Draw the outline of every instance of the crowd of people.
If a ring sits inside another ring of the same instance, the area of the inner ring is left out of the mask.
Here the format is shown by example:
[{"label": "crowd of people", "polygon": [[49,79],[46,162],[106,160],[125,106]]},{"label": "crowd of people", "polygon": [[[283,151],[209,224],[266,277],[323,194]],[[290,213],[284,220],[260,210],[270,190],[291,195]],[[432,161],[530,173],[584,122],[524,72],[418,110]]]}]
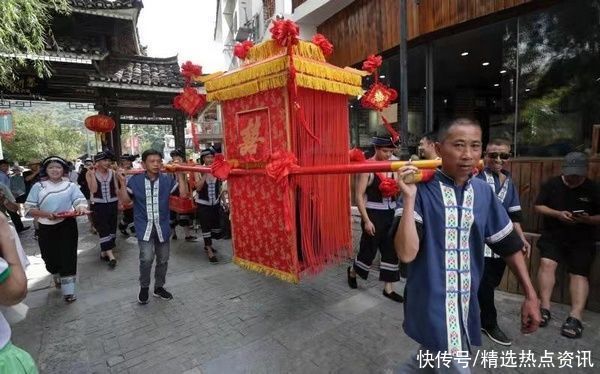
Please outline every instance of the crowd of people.
[{"label": "crowd of people", "polygon": [[[455,354],[481,344],[481,332],[497,343],[508,347],[512,342],[498,324],[494,295],[507,265],[516,276],[525,295],[521,311],[521,326],[524,334],[545,326],[551,318],[550,301],[557,265],[564,262],[570,277],[571,312],[561,328],[561,335],[579,339],[583,334],[582,316],[589,290],[589,273],[595,253],[594,236],[600,223],[600,197],[598,185],[587,178],[588,159],[584,153],[576,152],[566,155],[561,175],[543,183],[534,208],[545,218],[542,235],[538,243],[541,259],[537,278],[539,297],[527,270],[525,259],[532,250],[521,226],[522,217],[518,191],[506,167],[511,157],[511,143],[503,139],[491,139],[484,145],[480,124],[469,119],[457,119],[440,128],[436,133],[425,134],[419,144],[419,159],[441,160],[431,181],[416,184],[405,182],[405,178],[419,171],[410,162],[396,173],[367,173],[358,175],[355,192],[363,230],[358,251],[346,273],[349,288],[358,289],[358,278],[367,279],[376,255],[380,251],[379,280],[383,282],[383,296],[395,302],[404,303],[404,331],[425,350]],[[174,296],[165,288],[171,240],[178,240],[177,227],[182,227],[185,241],[196,242],[195,223],[199,226],[206,255],[211,263],[219,263],[213,241],[227,235],[227,185],[209,173],[163,173],[163,155],[157,150],[145,150],[140,157],[143,171],[135,172],[133,165],[138,156],[124,154],[117,160],[111,152],[103,151],[77,165],[57,156],[28,162],[28,172],[16,167],[9,176],[10,162],[0,159],[0,209],[7,214],[0,215],[0,303],[7,307],[19,303],[26,294],[26,283],[23,279],[26,263],[15,248],[19,246],[18,233],[28,229],[21,221],[20,204],[24,205],[25,214],[33,218],[42,257],[56,287],[61,289],[65,303],[76,301],[78,228],[75,217],[87,214],[91,232],[98,235],[100,259],[114,269],[118,262],[114,252],[117,245],[117,230],[124,236],[136,235],[139,248],[139,304],[148,304],[150,292],[156,297],[170,301]],[[18,360],[35,366],[26,353],[10,344],[10,327],[0,314],[0,365],[12,365]],[[374,161],[393,160],[397,145],[388,137],[374,137]],[[195,211],[175,211],[169,202],[173,198],[194,200]],[[202,151],[197,163],[209,167],[217,151],[210,148]],[[184,151],[176,150],[170,154],[173,163],[185,163]],[[391,195],[380,186],[391,181],[398,186],[399,193]],[[412,372],[419,368],[416,359],[405,364],[400,372]],[[406,279],[403,296],[393,288],[403,275]],[[476,170],[481,157],[485,160],[483,170]],[[14,230],[8,225],[6,215],[12,219]],[[151,290],[152,267],[154,263],[154,282]],[[463,373],[464,369],[454,366],[452,370]]]}]

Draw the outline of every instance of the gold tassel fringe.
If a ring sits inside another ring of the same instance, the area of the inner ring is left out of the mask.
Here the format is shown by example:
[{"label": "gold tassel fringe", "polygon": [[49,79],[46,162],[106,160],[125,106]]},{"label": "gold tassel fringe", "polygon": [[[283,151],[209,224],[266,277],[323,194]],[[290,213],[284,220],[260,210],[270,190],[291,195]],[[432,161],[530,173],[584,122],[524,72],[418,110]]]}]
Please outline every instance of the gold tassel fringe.
[{"label": "gold tassel fringe", "polygon": [[361,76],[343,69],[336,66],[311,60],[304,58],[294,56],[294,64],[298,72],[320,78],[324,78],[330,80],[350,84],[350,85],[361,86],[362,82]]},{"label": "gold tassel fringe", "polygon": [[233,260],[234,263],[243,268],[277,278],[284,281],[297,284],[300,280],[296,274],[289,273],[276,269],[260,264],[249,261],[238,257],[234,257]]},{"label": "gold tassel fringe", "polygon": [[[272,57],[287,54],[287,51],[285,47],[281,47],[275,40],[270,40],[260,43],[251,48],[245,61],[246,64],[250,64],[262,61]],[[325,57],[321,49],[316,45],[311,42],[305,41],[299,41],[298,45],[294,46],[293,49],[294,55],[297,56],[308,58],[318,61],[325,62]]]},{"label": "gold tassel fringe", "polygon": [[229,88],[207,93],[207,101],[224,101],[252,95],[263,91],[286,86],[288,77],[287,76],[287,70],[282,73],[265,77],[260,79],[237,85]]},{"label": "gold tassel fringe", "polygon": [[304,74],[297,74],[296,78],[297,86],[322,91],[350,96],[358,96],[363,94],[363,89],[359,86],[355,86],[329,80],[321,78],[309,76]]},{"label": "gold tassel fringe", "polygon": [[252,80],[279,73],[286,70],[289,64],[287,55],[252,65],[246,66],[240,69],[235,70],[225,74],[213,80],[206,82],[205,87],[208,92],[214,91],[236,86]]}]

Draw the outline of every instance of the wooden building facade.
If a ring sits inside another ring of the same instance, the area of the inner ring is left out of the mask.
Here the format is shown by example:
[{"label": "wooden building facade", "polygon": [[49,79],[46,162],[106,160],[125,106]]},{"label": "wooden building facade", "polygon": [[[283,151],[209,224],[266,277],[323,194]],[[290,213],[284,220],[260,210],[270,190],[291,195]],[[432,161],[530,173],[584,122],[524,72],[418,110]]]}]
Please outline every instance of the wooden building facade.
[{"label": "wooden building facade", "polygon": [[[562,156],[571,151],[584,151],[590,155],[589,178],[600,183],[600,69],[600,39],[600,3],[579,0],[406,0],[409,132],[413,142],[424,132],[434,130],[446,119],[461,116],[474,117],[481,122],[486,139],[497,137],[510,138],[515,156],[509,165],[520,195],[524,216],[523,225],[535,247],[541,228],[541,218],[534,210],[533,206],[541,184],[550,177],[559,175]],[[336,65],[358,67],[369,54],[380,54],[385,58],[379,76],[393,87],[399,87],[400,0],[356,0],[316,26],[317,31],[325,35],[336,48],[329,60]],[[368,139],[379,125],[371,123],[373,117],[360,108],[358,101],[352,101],[351,106],[351,140],[356,146],[368,146]],[[600,256],[596,257],[590,281],[589,309],[600,312]],[[569,303],[568,276],[560,266],[553,301]],[[512,292],[520,292],[516,280],[507,272],[500,288]],[[535,284],[540,252],[536,248],[528,263]],[[293,0],[293,8],[297,9],[314,0]]]}]

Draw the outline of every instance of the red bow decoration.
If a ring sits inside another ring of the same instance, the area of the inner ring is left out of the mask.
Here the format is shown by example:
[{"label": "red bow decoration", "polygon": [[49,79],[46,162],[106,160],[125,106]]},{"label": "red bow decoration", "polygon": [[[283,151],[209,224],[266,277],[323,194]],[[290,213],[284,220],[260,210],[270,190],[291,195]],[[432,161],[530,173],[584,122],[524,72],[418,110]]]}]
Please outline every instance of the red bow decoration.
[{"label": "red bow decoration", "polygon": [[362,162],[366,161],[366,159],[363,151],[358,148],[354,148],[349,151],[350,161],[353,162]]},{"label": "red bow decoration", "polygon": [[183,110],[187,115],[192,117],[196,115],[200,109],[202,109],[206,103],[206,96],[202,94],[198,93],[197,89],[190,87],[185,87],[183,92],[175,97],[173,100],[173,105],[175,109]]},{"label": "red bow decoration", "polygon": [[226,180],[232,168],[232,167],[225,159],[223,154],[218,153],[220,154],[216,154],[213,162],[210,167],[211,169],[211,173],[216,177],[221,180]]},{"label": "red bow decoration", "polygon": [[334,50],[333,44],[323,35],[319,33],[313,36],[312,41],[315,44],[320,47],[320,48],[325,56],[328,56],[332,54]]},{"label": "red bow decoration", "polygon": [[275,151],[270,157],[270,161],[265,167],[267,175],[275,180],[275,182],[281,185],[287,185],[287,177],[289,176],[290,172],[296,165],[298,160],[294,154],[290,152],[280,151]]},{"label": "red bow decoration", "polygon": [[236,43],[234,47],[234,55],[240,59],[245,60],[249,51],[254,45],[253,41],[247,40],[240,43]]},{"label": "red bow decoration", "polygon": [[181,69],[181,73],[184,77],[187,85],[192,79],[193,79],[198,76],[202,75],[202,67],[198,65],[193,64],[191,61],[187,61],[182,65]]},{"label": "red bow decoration", "polygon": [[376,173],[380,180],[379,189],[383,197],[394,197],[398,195],[400,191],[397,181],[392,178],[387,177],[381,173]]},{"label": "red bow decoration", "polygon": [[373,73],[382,65],[382,57],[378,55],[369,55],[365,61],[363,62],[362,69],[372,74]]},{"label": "red bow decoration", "polygon": [[294,22],[290,20],[280,20],[274,22],[270,30],[272,35],[272,39],[276,40],[279,45],[283,47],[290,47],[298,44],[299,40],[299,29],[298,25]]},{"label": "red bow decoration", "polygon": [[286,231],[291,231],[292,222],[291,221],[291,210],[289,194],[290,189],[288,176],[290,175],[291,170],[297,166],[297,159],[293,153],[284,151],[276,151],[270,156],[270,160],[265,168],[268,176],[274,179],[274,181],[282,187],[284,191],[283,197],[284,221]]}]

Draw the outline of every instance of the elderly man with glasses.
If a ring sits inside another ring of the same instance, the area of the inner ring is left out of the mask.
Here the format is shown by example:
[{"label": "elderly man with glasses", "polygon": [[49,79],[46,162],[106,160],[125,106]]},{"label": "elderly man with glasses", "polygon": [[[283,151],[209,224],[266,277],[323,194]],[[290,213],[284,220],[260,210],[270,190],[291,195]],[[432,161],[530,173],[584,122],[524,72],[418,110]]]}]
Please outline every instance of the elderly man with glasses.
[{"label": "elderly man with glasses", "polygon": [[[516,232],[524,243],[523,251],[527,257],[530,250],[530,245],[525,238],[520,224],[521,218],[521,208],[518,194],[509,172],[504,168],[511,156],[511,150],[510,141],[503,139],[493,139],[487,144],[485,155],[485,169],[477,176],[487,182],[497,196],[512,222]],[[504,346],[510,346],[512,342],[499,327],[497,320],[497,313],[494,301],[494,291],[501,281],[506,265],[504,260],[492,252],[490,248],[485,245],[485,263],[483,275],[478,293],[482,331],[493,341]]]}]

